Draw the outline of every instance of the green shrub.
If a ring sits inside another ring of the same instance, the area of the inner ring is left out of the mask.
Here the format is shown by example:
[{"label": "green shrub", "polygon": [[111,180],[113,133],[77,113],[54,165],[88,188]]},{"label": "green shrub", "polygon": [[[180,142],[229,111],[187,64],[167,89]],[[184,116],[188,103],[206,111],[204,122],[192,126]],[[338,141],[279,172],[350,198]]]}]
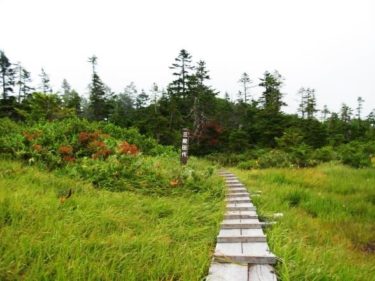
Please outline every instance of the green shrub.
[{"label": "green shrub", "polygon": [[313,153],[312,158],[320,162],[328,162],[333,161],[338,159],[338,155],[337,153],[332,146],[326,146],[315,150]]},{"label": "green shrub", "polygon": [[260,168],[279,167],[277,168],[290,167],[292,166],[291,158],[289,154],[280,150],[274,150],[270,151],[259,157],[258,162]]},{"label": "green shrub", "polygon": [[7,118],[2,118],[0,121],[0,154],[12,156],[16,155],[18,151],[23,151],[25,148],[23,141],[24,137],[20,134],[22,130],[22,126],[15,122]]},{"label": "green shrub", "polygon": [[312,151],[311,147],[305,144],[301,144],[301,145],[294,147],[291,148],[289,153],[292,164],[297,167],[307,167],[316,166],[318,162],[314,159],[312,159]]},{"label": "green shrub", "polygon": [[365,144],[357,142],[353,142],[340,146],[339,150],[340,156],[340,160],[341,160],[343,164],[351,166],[357,168],[367,167],[371,166],[371,155],[367,149],[367,147]]},{"label": "green shrub", "polygon": [[260,168],[259,167],[257,160],[251,159],[252,160],[243,161],[237,164],[237,168],[245,170]]}]

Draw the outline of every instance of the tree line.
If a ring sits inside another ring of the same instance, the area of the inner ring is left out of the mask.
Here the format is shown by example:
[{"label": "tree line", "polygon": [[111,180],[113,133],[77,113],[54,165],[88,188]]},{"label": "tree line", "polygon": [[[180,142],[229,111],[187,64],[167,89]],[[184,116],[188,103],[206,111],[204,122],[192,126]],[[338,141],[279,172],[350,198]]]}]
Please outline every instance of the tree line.
[{"label": "tree line", "polygon": [[[319,148],[327,145],[336,146],[354,141],[366,141],[373,140],[375,135],[375,109],[367,116],[363,116],[363,98],[358,97],[355,110],[344,103],[339,112],[330,111],[325,105],[323,109],[317,109],[315,89],[302,87],[299,91],[300,103],[296,114],[287,114],[281,110],[286,104],[283,99],[284,95],[281,90],[284,79],[277,71],[272,72],[266,71],[257,83],[246,72],[241,75],[238,82],[241,88],[235,101],[230,99],[227,92],[223,98],[218,96],[219,92],[208,85],[210,77],[205,61],[193,62],[191,54],[185,50],[181,50],[170,67],[174,79],[162,90],[155,82],[150,90],[138,89],[134,83],[129,84],[121,93],[114,93],[102,80],[97,70],[98,58],[94,55],[87,60],[93,69],[89,86],[89,98],[85,98],[72,88],[66,79],[62,80],[61,91],[55,91],[51,88],[48,74],[41,68],[40,83],[36,88],[32,83],[30,73],[20,63],[14,64],[7,57],[4,52],[0,50],[0,84],[2,93],[0,103],[0,117],[7,117],[15,120],[28,122],[49,121],[75,116],[91,120],[110,122],[123,127],[136,127],[142,133],[153,137],[165,145],[179,145],[182,128],[189,128],[191,132],[191,152],[199,156],[215,152],[231,152],[240,153],[252,148],[273,148],[279,145],[281,138],[285,145],[297,145],[302,143],[313,148]],[[263,88],[260,99],[255,99],[251,94],[251,88],[256,86]]]}]

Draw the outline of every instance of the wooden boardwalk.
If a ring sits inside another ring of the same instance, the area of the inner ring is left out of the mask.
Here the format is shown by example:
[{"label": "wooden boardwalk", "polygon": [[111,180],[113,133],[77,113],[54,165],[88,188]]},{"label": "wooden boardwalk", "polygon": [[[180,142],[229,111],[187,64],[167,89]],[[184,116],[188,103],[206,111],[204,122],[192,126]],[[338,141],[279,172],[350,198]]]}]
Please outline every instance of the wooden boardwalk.
[{"label": "wooden boardwalk", "polygon": [[258,219],[255,206],[251,202],[249,194],[246,188],[233,174],[226,172],[219,172],[225,178],[228,190],[226,199],[227,205],[227,210],[218,237],[213,260],[206,281],[276,281],[277,279],[273,266],[277,261],[276,257],[269,249],[262,228],[263,224]]}]

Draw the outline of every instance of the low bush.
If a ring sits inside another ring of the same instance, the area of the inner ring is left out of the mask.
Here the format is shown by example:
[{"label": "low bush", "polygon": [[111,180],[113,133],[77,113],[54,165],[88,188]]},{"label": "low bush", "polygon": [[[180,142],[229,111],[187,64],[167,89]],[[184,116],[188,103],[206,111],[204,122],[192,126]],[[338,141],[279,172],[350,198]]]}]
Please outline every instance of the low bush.
[{"label": "low bush", "polygon": [[371,166],[371,154],[369,150],[369,147],[365,144],[357,142],[353,142],[340,146],[339,149],[339,155],[340,159],[343,164],[351,166],[357,168],[367,167]]},{"label": "low bush", "polygon": [[7,153],[14,158],[23,160],[30,164],[36,164],[50,170],[57,170],[61,173],[70,175],[71,177],[89,180],[95,187],[115,191],[131,190],[149,194],[172,194],[178,192],[182,188],[187,191],[196,192],[207,190],[214,196],[220,196],[221,184],[216,188],[207,185],[207,179],[213,175],[213,167],[209,165],[203,165],[192,158],[187,166],[181,166],[179,162],[179,156],[176,150],[171,147],[165,147],[160,145],[154,140],[140,134],[134,129],[126,129],[102,122],[100,123],[75,118],[51,122],[39,123],[29,126],[20,125],[7,119],[0,120],[0,131],[5,132],[0,136],[1,154]]},{"label": "low bush", "polygon": [[320,162],[328,162],[336,160],[338,160],[338,154],[334,149],[332,146],[327,146],[320,148],[316,149],[313,153],[312,158]]},{"label": "low bush", "polygon": [[258,161],[253,159],[245,161],[243,161],[239,163],[238,163],[236,167],[240,169],[246,170],[259,168]]},{"label": "low bush", "polygon": [[260,168],[279,167],[292,167],[292,165],[291,158],[289,154],[280,150],[275,149],[268,152],[264,154],[259,157],[258,162]]}]

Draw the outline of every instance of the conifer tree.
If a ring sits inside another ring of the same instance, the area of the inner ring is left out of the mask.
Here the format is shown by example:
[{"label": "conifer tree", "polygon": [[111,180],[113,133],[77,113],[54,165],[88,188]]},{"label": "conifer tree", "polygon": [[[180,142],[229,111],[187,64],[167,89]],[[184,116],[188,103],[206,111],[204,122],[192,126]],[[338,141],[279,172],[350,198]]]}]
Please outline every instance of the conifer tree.
[{"label": "conifer tree", "polygon": [[313,89],[307,88],[306,91],[306,109],[305,109],[307,116],[308,119],[311,119],[315,117],[315,113],[319,110],[316,109],[316,104],[315,89]]},{"label": "conifer tree", "polygon": [[41,80],[41,83],[39,89],[44,93],[52,93],[52,89],[50,85],[50,79],[48,75],[45,71],[43,67],[39,76]]},{"label": "conifer tree", "polygon": [[30,86],[31,80],[31,76],[30,72],[23,68],[21,64],[19,63],[18,62],[17,69],[17,81],[16,83],[18,87],[18,103],[20,103],[22,98],[24,98],[28,96],[34,89],[34,88]]},{"label": "conifer tree", "polygon": [[322,116],[322,120],[324,123],[327,119],[327,117],[330,112],[327,105],[324,105],[322,112],[321,110]]},{"label": "conifer tree", "polygon": [[80,115],[82,111],[81,106],[82,99],[81,98],[77,92],[73,89],[72,89],[70,85],[66,79],[63,79],[62,85],[61,87],[63,91],[62,96],[62,98],[63,104],[65,108],[73,109],[76,115]]},{"label": "conifer tree", "polygon": [[145,91],[143,88],[140,93],[136,98],[136,102],[135,102],[137,110],[138,109],[142,108],[146,106],[148,101],[149,101],[149,97]]},{"label": "conifer tree", "polygon": [[176,80],[172,82],[172,84],[170,88],[174,90],[178,96],[182,96],[184,99],[187,95],[187,89],[188,79],[190,74],[189,71],[191,71],[195,68],[191,65],[192,61],[192,56],[184,49],[182,49],[179,54],[177,58],[175,58],[175,64],[174,62],[170,68],[170,69],[174,70],[173,75],[177,77],[177,79]]},{"label": "conifer tree", "polygon": [[361,116],[363,107],[364,99],[362,97],[358,97],[357,100],[357,105],[356,112],[357,110],[356,115],[358,120],[361,120]]},{"label": "conifer tree", "polygon": [[353,112],[351,108],[347,105],[344,103],[343,103],[341,108],[340,115],[341,121],[345,123],[349,123],[351,121],[352,113]]},{"label": "conifer tree", "polygon": [[281,75],[276,71],[273,73],[266,71],[263,78],[261,78],[261,83],[258,85],[265,88],[260,99],[260,102],[264,109],[269,112],[279,113],[282,106],[286,106],[286,102],[285,104],[282,100],[283,95],[280,91],[283,79]]},{"label": "conifer tree", "polygon": [[246,72],[244,72],[241,77],[239,81],[239,83],[241,83],[243,88],[244,102],[247,103],[249,98],[249,93],[250,85],[252,82],[252,81],[249,76]]},{"label": "conifer tree", "polygon": [[0,82],[2,90],[2,96],[3,100],[6,100],[11,93],[13,93],[13,89],[15,76],[15,72],[13,66],[3,51],[0,50]]},{"label": "conifer tree", "polygon": [[104,84],[101,80],[96,71],[97,58],[94,54],[93,56],[89,58],[88,62],[92,63],[92,68],[93,70],[91,83],[89,86],[90,91],[88,111],[88,115],[89,119],[94,120],[104,120],[108,115],[108,110],[106,102],[106,88]]}]

